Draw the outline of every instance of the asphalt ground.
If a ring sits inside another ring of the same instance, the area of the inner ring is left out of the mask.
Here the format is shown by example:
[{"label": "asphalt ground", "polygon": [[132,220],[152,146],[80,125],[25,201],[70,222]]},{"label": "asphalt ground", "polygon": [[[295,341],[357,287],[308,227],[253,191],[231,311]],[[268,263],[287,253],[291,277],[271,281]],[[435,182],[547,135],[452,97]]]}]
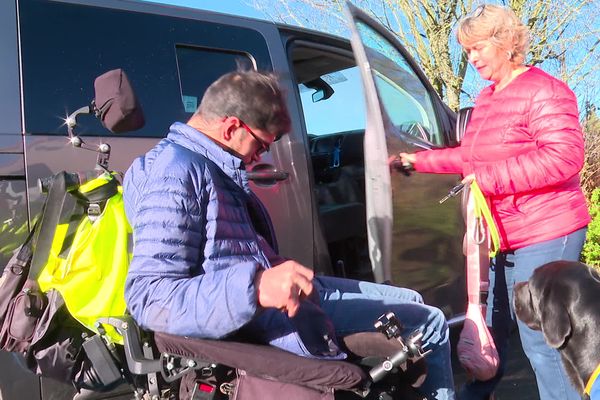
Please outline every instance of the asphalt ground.
[{"label": "asphalt ground", "polygon": [[[539,396],[535,379],[535,376],[527,358],[523,352],[519,336],[516,328],[511,335],[508,362],[505,375],[497,387],[495,394],[495,400],[538,400]],[[452,349],[452,361],[455,383],[457,390],[467,381],[467,375],[460,365],[456,356],[455,344],[457,343],[460,331],[459,327],[452,330],[452,342],[454,345]]]}]

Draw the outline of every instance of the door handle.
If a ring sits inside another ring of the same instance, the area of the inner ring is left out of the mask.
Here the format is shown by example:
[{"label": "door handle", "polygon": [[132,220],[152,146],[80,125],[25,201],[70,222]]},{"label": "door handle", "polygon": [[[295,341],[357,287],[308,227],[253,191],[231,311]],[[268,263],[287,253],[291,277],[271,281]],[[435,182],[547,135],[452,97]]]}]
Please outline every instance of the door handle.
[{"label": "door handle", "polygon": [[277,182],[286,180],[289,176],[289,173],[284,171],[279,171],[275,166],[265,164],[261,164],[254,167],[252,171],[247,172],[248,179],[253,181],[258,184],[265,185],[273,185]]}]

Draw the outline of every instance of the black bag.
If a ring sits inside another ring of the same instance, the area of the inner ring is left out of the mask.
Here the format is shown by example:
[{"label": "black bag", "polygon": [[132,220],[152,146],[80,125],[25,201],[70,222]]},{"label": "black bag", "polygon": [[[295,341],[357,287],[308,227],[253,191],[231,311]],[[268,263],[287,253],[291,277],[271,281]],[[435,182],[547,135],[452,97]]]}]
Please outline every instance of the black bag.
[{"label": "black bag", "polygon": [[42,293],[36,280],[48,259],[56,227],[59,223],[67,195],[66,172],[55,175],[44,206],[40,221],[35,225],[24,243],[15,253],[5,268],[0,281],[0,348],[6,351],[19,353],[24,356],[27,366],[34,372],[39,375],[56,379],[69,383],[81,364],[80,349],[86,334],[92,334],[69,315],[59,291],[51,290],[46,293]]},{"label": "black bag", "polygon": [[[19,289],[9,303],[2,326],[0,330],[0,348],[6,351],[25,354],[29,347],[33,338],[35,329],[39,321],[47,308],[48,301],[45,295],[40,291],[36,281],[31,279],[26,279],[24,283]],[[0,291],[0,296],[4,296],[4,292]]]},{"label": "black bag", "polygon": [[[16,250],[4,269],[0,279],[0,327],[2,327],[5,319],[10,312],[9,307],[13,305],[13,301],[20,293],[24,287],[28,272],[33,252],[31,243],[36,227],[34,228],[27,237],[24,243]],[[0,347],[4,349],[4,345],[0,339]]]},{"label": "black bag", "polygon": [[25,355],[25,360],[29,369],[38,375],[58,380],[64,382],[71,383],[74,377],[83,368],[84,354],[82,347],[85,338],[94,335],[70,315],[60,293],[54,289],[45,293],[47,300],[47,305],[35,328],[31,343]]}]

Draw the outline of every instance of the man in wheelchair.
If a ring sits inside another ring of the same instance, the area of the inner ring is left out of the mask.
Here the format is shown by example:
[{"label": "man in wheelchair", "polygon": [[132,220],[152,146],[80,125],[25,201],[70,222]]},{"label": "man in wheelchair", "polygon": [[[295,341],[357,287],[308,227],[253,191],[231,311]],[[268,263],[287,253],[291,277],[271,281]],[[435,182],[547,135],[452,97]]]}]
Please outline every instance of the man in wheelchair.
[{"label": "man in wheelchair", "polygon": [[[319,377],[321,358],[336,365],[350,356],[369,355],[360,337],[360,333],[375,331],[374,320],[390,311],[402,322],[405,332],[417,332],[418,337],[403,339],[395,335],[391,313],[378,324],[383,332],[393,332],[381,347],[387,356],[418,358],[427,350],[428,375],[420,389],[427,398],[454,399],[448,328],[443,313],[436,308],[424,305],[421,296],[412,290],[385,285],[314,275],[311,269],[278,255],[275,235],[267,210],[249,188],[245,167],[254,162],[290,129],[290,120],[282,92],[275,76],[254,71],[238,71],[222,76],[208,88],[197,111],[187,123],[173,123],[167,136],[146,154],[136,159],[124,177],[124,197],[126,212],[134,233],[134,247],[125,290],[128,310],[142,328],[154,331],[154,340],[159,351],[176,354],[188,360],[230,357],[230,362],[218,361],[242,371],[244,366],[235,364],[252,348],[238,342],[230,342],[230,347],[206,350],[207,339],[240,339],[265,344],[293,353],[289,354],[270,347],[267,356],[256,365],[264,379],[260,384],[264,388],[276,380],[314,388],[335,387]],[[364,376],[358,368],[355,382],[340,380],[337,387],[357,387]],[[302,365],[314,376],[298,377],[294,371]],[[391,366],[382,364],[371,369],[376,377]],[[248,398],[268,398],[250,388]],[[295,354],[296,365],[282,365]],[[395,366],[405,364],[406,358],[394,360]],[[283,371],[277,378],[272,377],[274,368]]]}]

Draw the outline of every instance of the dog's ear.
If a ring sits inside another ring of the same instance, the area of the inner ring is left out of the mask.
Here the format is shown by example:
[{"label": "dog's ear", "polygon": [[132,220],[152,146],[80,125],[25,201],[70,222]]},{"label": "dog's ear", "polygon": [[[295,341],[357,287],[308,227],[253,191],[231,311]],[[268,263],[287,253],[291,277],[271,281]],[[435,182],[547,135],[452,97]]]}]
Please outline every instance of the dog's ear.
[{"label": "dog's ear", "polygon": [[514,287],[514,291],[513,300],[516,316],[527,325],[530,329],[537,330],[541,330],[540,320],[534,309],[532,295],[530,291],[528,282],[517,282]]},{"label": "dog's ear", "polygon": [[571,333],[572,329],[569,313],[567,308],[563,303],[565,299],[560,296],[556,291],[552,292],[547,288],[544,295],[541,299],[539,306],[541,310],[541,328],[546,341],[551,347],[559,349],[565,344]]}]

